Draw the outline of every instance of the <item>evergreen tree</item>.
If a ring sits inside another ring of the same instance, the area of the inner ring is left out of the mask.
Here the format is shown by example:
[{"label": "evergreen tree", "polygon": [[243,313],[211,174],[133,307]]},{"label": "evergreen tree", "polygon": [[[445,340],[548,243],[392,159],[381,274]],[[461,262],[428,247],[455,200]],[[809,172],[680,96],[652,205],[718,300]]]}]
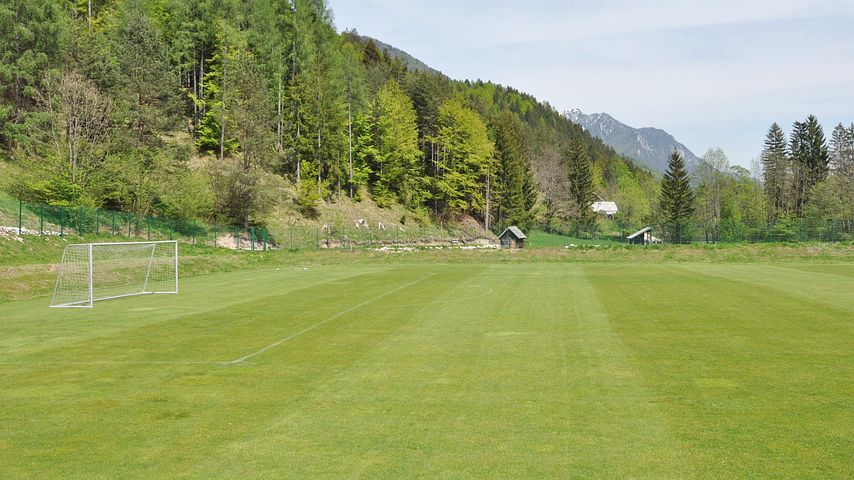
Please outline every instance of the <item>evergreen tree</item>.
[{"label": "evergreen tree", "polygon": [[808,199],[810,191],[814,185],[826,179],[829,168],[829,158],[828,149],[822,127],[815,116],[810,115],[805,122],[795,122],[790,142],[790,149],[792,157],[795,176],[795,211],[799,217],[803,215],[803,209]]},{"label": "evergreen tree", "polygon": [[788,213],[789,207],[788,197],[791,190],[791,170],[787,144],[784,132],[777,123],[773,123],[767,134],[761,157],[761,163],[763,168],[764,186],[768,209],[769,220],[774,221],[779,215]]},{"label": "evergreen tree", "polygon": [[63,49],[66,23],[61,11],[59,2],[39,0],[18,0],[0,2],[0,146],[10,147],[15,143],[26,141],[27,133],[25,127],[29,115],[36,106],[35,92],[40,88],[45,73],[59,66]]},{"label": "evergreen tree", "polygon": [[115,32],[121,76],[116,94],[118,112],[130,132],[134,134],[137,144],[155,146],[159,144],[159,133],[172,129],[177,125],[178,104],[177,93],[181,84],[171,70],[165,53],[166,49],[160,33],[138,4],[130,3],[121,16],[118,28]]},{"label": "evergreen tree", "polygon": [[362,190],[368,187],[372,174],[371,165],[375,164],[378,152],[375,146],[374,137],[374,126],[373,115],[370,108],[365,112],[358,113],[354,116],[353,129],[353,168],[350,183],[353,193],[353,199],[360,200]]},{"label": "evergreen tree", "polygon": [[682,243],[687,237],[687,228],[689,220],[694,211],[694,201],[695,197],[690,185],[689,178],[682,155],[675,150],[669,158],[668,166],[661,185],[660,204],[667,228],[673,242]]},{"label": "evergreen tree", "polygon": [[577,225],[589,227],[595,218],[590,206],[595,199],[592,169],[588,151],[579,139],[574,139],[567,150],[566,159],[569,171],[570,197],[576,209]]},{"label": "evergreen tree", "polygon": [[370,38],[365,44],[363,51],[362,60],[366,66],[374,66],[383,61],[383,57],[374,40]]},{"label": "evergreen tree", "polygon": [[536,200],[531,169],[524,152],[522,125],[516,116],[506,110],[498,115],[494,121],[495,143],[495,151],[497,163],[496,177],[493,188],[495,201],[493,208],[495,212],[496,226],[499,230],[508,225],[517,225],[526,229],[531,223],[531,211]]},{"label": "evergreen tree", "polygon": [[843,172],[848,170],[854,163],[854,124],[851,130],[847,129],[840,123],[833,130],[829,147],[829,151],[832,165],[837,172]]}]

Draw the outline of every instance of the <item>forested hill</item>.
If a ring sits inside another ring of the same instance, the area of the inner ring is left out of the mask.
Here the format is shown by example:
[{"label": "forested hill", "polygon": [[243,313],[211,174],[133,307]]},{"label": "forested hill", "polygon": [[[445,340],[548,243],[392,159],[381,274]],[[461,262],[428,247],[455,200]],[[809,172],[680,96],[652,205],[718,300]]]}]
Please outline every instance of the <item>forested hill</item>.
[{"label": "forested hill", "polygon": [[590,219],[588,204],[596,196],[620,202],[626,223],[639,224],[650,217],[657,186],[651,176],[558,114],[552,107],[514,89],[483,82],[453,81],[438,73],[408,66],[399,56],[352,32],[338,34],[323,0],[198,0],[102,0],[87,3],[46,0],[21,0],[0,5],[0,27],[0,143],[4,159],[2,188],[25,200],[126,210],[143,215],[165,215],[259,225],[288,210],[313,219],[323,205],[370,200],[382,207],[402,205],[419,221],[451,220],[470,215],[493,230],[511,223],[560,225]]},{"label": "forested hill", "polygon": [[398,60],[402,61],[407,68],[412,71],[441,75],[441,72],[432,68],[419,59],[400,49],[374,38],[368,36],[360,35],[355,31],[345,31],[344,34],[349,36],[354,39],[357,39],[363,43],[374,42],[375,46],[383,53],[387,55],[392,59]]}]

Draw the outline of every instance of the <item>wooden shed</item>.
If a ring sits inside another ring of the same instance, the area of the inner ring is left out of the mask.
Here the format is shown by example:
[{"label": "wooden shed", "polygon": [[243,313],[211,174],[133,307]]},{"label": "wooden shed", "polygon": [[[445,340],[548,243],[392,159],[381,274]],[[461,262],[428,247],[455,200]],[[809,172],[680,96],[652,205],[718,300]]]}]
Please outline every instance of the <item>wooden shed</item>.
[{"label": "wooden shed", "polygon": [[499,237],[501,244],[501,248],[524,248],[524,242],[527,237],[517,226],[510,226],[503,231]]},{"label": "wooden shed", "polygon": [[658,243],[658,239],[652,235],[654,231],[653,227],[646,227],[626,237],[629,243],[634,244],[647,244]]}]

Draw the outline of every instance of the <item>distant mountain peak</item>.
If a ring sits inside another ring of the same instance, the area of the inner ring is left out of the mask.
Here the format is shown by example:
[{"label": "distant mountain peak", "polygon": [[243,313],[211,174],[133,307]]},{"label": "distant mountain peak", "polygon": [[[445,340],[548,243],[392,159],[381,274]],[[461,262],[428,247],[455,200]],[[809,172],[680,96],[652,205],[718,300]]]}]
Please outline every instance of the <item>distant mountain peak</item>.
[{"label": "distant mountain peak", "polygon": [[606,113],[598,113],[586,114],[577,108],[563,111],[564,117],[579,125],[592,135],[598,138],[621,154],[634,159],[643,165],[657,172],[665,172],[669,156],[675,150],[679,152],[684,156],[687,168],[692,171],[699,166],[702,160],[666,131],[654,127],[635,128],[623,123]]}]

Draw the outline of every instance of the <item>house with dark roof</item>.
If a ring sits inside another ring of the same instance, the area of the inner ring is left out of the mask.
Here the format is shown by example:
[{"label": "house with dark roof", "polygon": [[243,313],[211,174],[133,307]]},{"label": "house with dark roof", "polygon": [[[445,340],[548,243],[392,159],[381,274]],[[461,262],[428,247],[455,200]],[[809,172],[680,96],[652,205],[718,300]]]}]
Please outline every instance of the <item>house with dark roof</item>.
[{"label": "house with dark roof", "polygon": [[510,226],[503,231],[499,237],[501,248],[524,248],[524,242],[527,237],[517,226]]}]

